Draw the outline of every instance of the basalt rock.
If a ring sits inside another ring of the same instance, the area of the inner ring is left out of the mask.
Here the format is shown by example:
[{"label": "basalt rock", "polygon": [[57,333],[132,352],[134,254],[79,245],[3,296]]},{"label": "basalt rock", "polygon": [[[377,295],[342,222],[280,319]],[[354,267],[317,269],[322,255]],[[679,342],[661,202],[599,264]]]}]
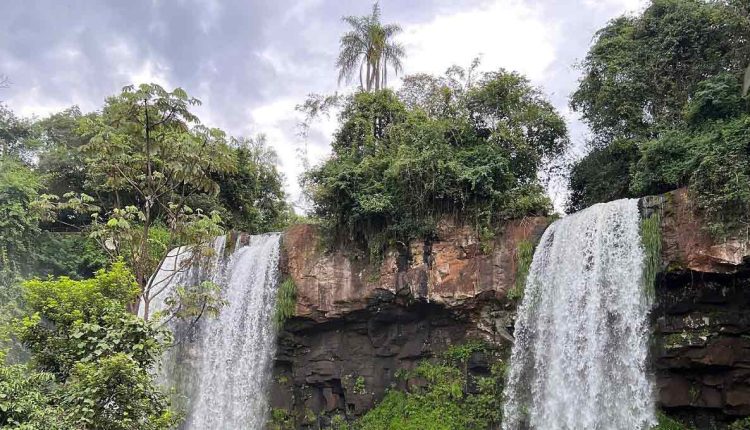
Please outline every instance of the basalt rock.
[{"label": "basalt rock", "polygon": [[[537,241],[550,221],[541,217],[509,223],[493,241],[482,241],[472,228],[443,221],[435,241],[416,241],[388,250],[378,264],[368,263],[349,250],[325,252],[317,227],[298,224],[284,233],[281,271],[295,282],[298,289],[295,317],[288,321],[280,334],[272,387],[272,407],[296,415],[296,428],[318,428],[337,414],[353,419],[371,409],[390,387],[409,390],[425,382],[417,380],[403,380],[395,377],[400,370],[413,368],[421,360],[433,358],[446,348],[479,337],[506,349],[512,341],[515,305],[506,295],[515,284],[518,244],[524,240]],[[685,189],[641,200],[643,216],[661,215],[662,260],[655,291],[651,367],[656,379],[658,406],[699,429],[723,429],[731,421],[750,413],[750,241],[741,237],[718,241],[711,237]],[[482,375],[488,365],[481,357],[472,357],[470,371]]]},{"label": "basalt rock", "polygon": [[[373,407],[391,387],[412,389],[425,381],[399,379],[395,376],[401,371],[414,368],[420,360],[432,358],[452,345],[479,338],[504,348],[510,346],[515,304],[506,298],[508,291],[516,285],[516,251],[521,240],[537,241],[549,221],[544,218],[528,218],[520,221],[508,223],[494,239],[482,241],[472,228],[445,221],[439,225],[437,239],[429,241],[416,241],[388,250],[379,264],[366,263],[345,250],[325,252],[320,243],[320,234],[314,225],[298,225],[285,232],[283,243],[282,270],[297,286],[296,316],[286,323],[280,335],[271,396],[272,407],[293,412],[299,428],[317,428],[335,415],[357,417]],[[474,374],[487,374],[489,363],[481,357],[472,357],[469,371]]]},{"label": "basalt rock", "polygon": [[645,216],[657,211],[661,213],[662,248],[662,272],[657,278],[655,307],[652,316],[654,323],[653,369],[656,375],[659,403],[669,413],[701,429],[720,429],[736,418],[750,415],[750,261],[750,242],[745,238],[714,239],[705,229],[705,225],[691,203],[688,192],[683,189],[660,196],[647,198],[642,201]]}]

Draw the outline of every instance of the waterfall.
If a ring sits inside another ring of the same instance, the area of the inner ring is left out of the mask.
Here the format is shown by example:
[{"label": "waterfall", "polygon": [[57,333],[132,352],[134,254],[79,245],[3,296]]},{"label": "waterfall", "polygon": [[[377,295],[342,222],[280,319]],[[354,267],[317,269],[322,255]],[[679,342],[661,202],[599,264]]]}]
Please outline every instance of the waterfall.
[{"label": "waterfall", "polygon": [[[174,274],[187,252],[183,249],[172,250],[151,282],[167,279],[170,285],[193,285],[208,279],[221,286],[222,294],[227,303],[216,318],[203,317],[196,327],[186,328],[184,323],[171,324],[177,344],[163,356],[159,379],[167,388],[174,389],[186,414],[186,419],[181,428],[185,430],[221,429],[226,430],[262,429],[265,425],[268,407],[267,394],[276,342],[276,330],[273,318],[275,310],[280,240],[280,234],[250,236],[248,245],[236,244],[230,256],[224,257],[226,250],[224,237],[217,238],[214,244],[216,256],[210,269],[194,268]],[[159,303],[155,303],[154,308],[163,307],[163,296]]]},{"label": "waterfall", "polygon": [[648,347],[648,314],[651,306],[650,298],[643,285],[644,252],[639,231],[640,221],[637,199],[627,199],[594,206],[555,222],[544,233],[534,255],[517,319],[509,373],[505,393],[503,429],[568,430],[620,430],[649,429],[655,422],[653,387],[646,370]]}]

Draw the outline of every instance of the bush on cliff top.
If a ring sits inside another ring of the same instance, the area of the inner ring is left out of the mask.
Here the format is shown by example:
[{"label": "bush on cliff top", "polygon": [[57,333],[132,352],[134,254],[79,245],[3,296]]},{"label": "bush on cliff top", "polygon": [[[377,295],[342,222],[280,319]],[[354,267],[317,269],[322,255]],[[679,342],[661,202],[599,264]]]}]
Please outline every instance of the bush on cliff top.
[{"label": "bush on cliff top", "polygon": [[[538,178],[539,169],[549,164],[566,149],[568,142],[565,122],[548,101],[521,75],[502,71],[485,74],[473,83],[460,83],[453,77],[438,78],[420,75],[406,79],[405,87],[399,95],[387,90],[357,93],[346,102],[340,117],[340,127],[334,138],[332,157],[307,173],[305,180],[313,198],[315,212],[335,234],[336,241],[367,245],[375,255],[391,242],[430,236],[438,219],[447,215],[460,215],[469,222],[482,227],[502,219],[545,214],[552,208]],[[432,88],[428,96],[413,90],[417,88]]]},{"label": "bush on cliff top", "polygon": [[750,15],[746,6],[738,1],[677,0],[654,0],[640,15],[617,18],[600,30],[582,65],[583,75],[578,88],[571,99],[571,106],[580,113],[593,132],[589,154],[573,166],[570,178],[571,195],[568,210],[574,211],[598,202],[661,193],[688,185],[696,200],[698,209],[709,219],[709,229],[720,236],[748,227],[750,202],[750,175],[748,127],[750,120],[747,101],[742,94],[741,78],[750,52]]}]

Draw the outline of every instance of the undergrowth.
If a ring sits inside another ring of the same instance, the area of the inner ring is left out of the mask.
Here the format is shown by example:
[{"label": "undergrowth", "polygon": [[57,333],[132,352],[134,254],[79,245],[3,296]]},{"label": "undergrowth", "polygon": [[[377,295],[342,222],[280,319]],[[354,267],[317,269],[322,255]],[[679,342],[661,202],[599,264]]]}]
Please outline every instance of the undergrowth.
[{"label": "undergrowth", "polygon": [[686,426],[680,422],[674,419],[669,417],[662,412],[657,412],[657,416],[658,424],[650,430],[691,430],[691,428]]},{"label": "undergrowth", "polygon": [[650,216],[645,218],[641,222],[641,238],[645,253],[645,264],[643,278],[644,289],[651,298],[654,298],[656,277],[661,268],[661,255],[662,249],[661,226],[661,215],[658,211]]},{"label": "undergrowth", "polygon": [[286,278],[278,288],[277,297],[276,309],[274,317],[274,321],[278,328],[283,326],[287,319],[293,316],[296,308],[297,292],[297,288],[294,282],[291,278]]},{"label": "undergrowth", "polygon": [[518,243],[515,255],[516,263],[516,270],[515,283],[508,293],[508,298],[512,300],[520,300],[523,296],[525,284],[528,276],[531,264],[533,260],[534,249],[534,245],[531,241],[523,240]]}]

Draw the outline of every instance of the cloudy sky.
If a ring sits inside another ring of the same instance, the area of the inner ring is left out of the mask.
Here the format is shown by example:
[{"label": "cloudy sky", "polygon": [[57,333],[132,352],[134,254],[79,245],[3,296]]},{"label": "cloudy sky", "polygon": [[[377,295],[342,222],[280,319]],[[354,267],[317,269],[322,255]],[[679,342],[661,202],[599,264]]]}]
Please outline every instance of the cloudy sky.
[{"label": "cloudy sky", "polygon": [[[339,37],[346,29],[341,16],[368,14],[372,0],[66,0],[4,0],[0,20],[0,74],[9,76],[12,86],[0,91],[0,99],[23,116],[42,116],[76,104],[86,111],[98,109],[105,98],[131,83],[154,82],[170,88],[181,87],[204,102],[198,112],[203,122],[238,136],[264,133],[278,154],[292,199],[300,194],[297,179],[303,167],[298,151],[304,144],[296,135],[299,114],[293,109],[309,92],[328,93],[338,90],[334,66]],[[468,65],[474,57],[482,55],[482,69],[489,70],[501,67],[522,72],[546,92],[560,111],[568,117],[574,142],[580,147],[586,131],[567,109],[567,99],[579,75],[573,65],[584,56],[595,31],[612,18],[641,9],[645,0],[381,0],[384,22],[399,22],[405,30],[399,38],[409,54],[405,62],[405,73],[424,72],[440,74],[452,64]],[[336,125],[333,119],[316,124],[307,141],[307,151],[312,162],[322,159],[329,152],[329,138]]]}]

